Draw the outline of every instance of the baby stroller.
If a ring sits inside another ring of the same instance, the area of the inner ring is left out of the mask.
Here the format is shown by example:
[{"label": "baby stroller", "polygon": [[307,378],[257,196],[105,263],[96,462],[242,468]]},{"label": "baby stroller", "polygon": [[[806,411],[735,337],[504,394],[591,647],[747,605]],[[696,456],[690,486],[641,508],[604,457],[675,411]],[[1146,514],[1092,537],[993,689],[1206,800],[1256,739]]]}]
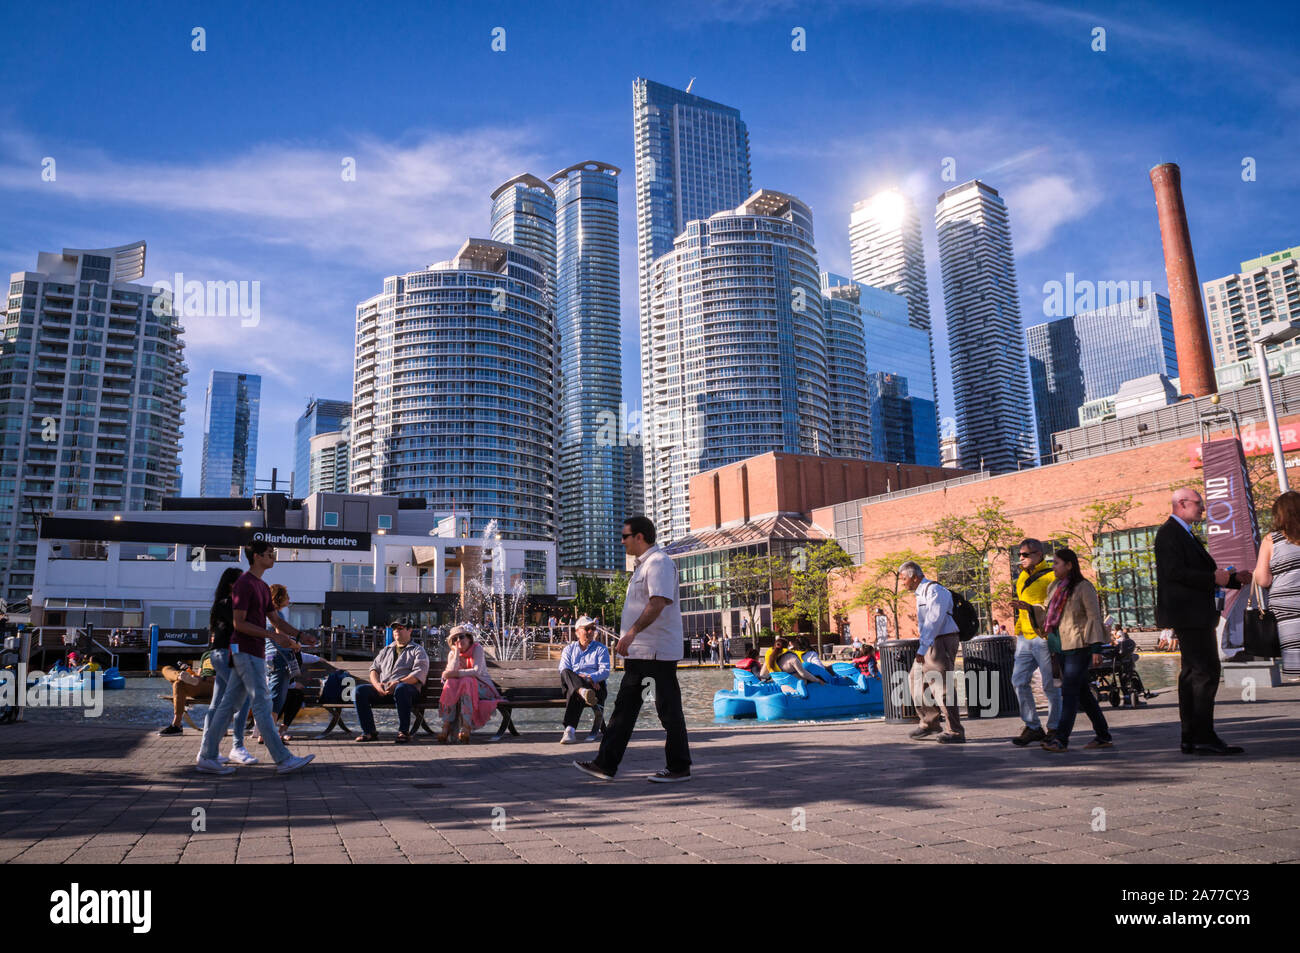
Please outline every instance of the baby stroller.
[{"label": "baby stroller", "polygon": [[1131,639],[1125,638],[1117,645],[1104,645],[1098,653],[1102,658],[1101,664],[1091,667],[1092,688],[1098,700],[1108,699],[1112,707],[1139,707],[1145,704],[1143,700],[1154,697],[1154,693],[1147,691],[1136,668],[1136,645]]}]

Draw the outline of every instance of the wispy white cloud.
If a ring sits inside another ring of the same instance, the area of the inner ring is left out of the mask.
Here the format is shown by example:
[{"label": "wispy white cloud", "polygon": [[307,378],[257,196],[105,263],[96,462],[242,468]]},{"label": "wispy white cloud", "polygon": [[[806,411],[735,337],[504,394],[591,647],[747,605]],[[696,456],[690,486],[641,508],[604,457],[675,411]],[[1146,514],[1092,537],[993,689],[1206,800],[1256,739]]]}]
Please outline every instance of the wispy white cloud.
[{"label": "wispy white cloud", "polygon": [[[9,132],[1,143],[6,157],[0,164],[0,191],[40,192],[53,201],[61,199],[92,208],[138,208],[191,217],[212,232],[254,243],[291,246],[332,258],[388,269],[420,267],[453,250],[469,235],[487,232],[489,192],[502,181],[539,163],[524,129],[483,129],[454,135],[427,135],[408,142],[391,142],[364,135],[333,147],[286,144],[259,145],[232,156],[196,162],[162,162],[125,159],[79,143],[49,143]],[[44,154],[57,160],[56,181],[42,182],[38,172]],[[344,161],[354,160],[355,181],[344,180]]]},{"label": "wispy white cloud", "polygon": [[1050,174],[1037,177],[1007,190],[1006,199],[1009,208],[1012,212],[1013,232],[1017,254],[1031,254],[1045,248],[1052,240],[1057,230],[1082,217],[1098,204],[1097,191],[1081,185],[1077,179],[1062,174]]}]

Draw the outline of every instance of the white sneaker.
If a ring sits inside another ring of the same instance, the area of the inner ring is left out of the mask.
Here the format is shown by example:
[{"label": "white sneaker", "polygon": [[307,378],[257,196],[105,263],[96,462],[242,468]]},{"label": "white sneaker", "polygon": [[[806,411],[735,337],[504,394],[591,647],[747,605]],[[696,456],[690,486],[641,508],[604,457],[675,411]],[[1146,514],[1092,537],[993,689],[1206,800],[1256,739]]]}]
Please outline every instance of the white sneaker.
[{"label": "white sneaker", "polygon": [[277,772],[281,774],[289,773],[305,766],[314,760],[314,754],[309,754],[304,756],[292,756],[284,761],[277,764]]},{"label": "white sneaker", "polygon": [[585,688],[579,690],[579,695],[587,705],[594,708],[597,704],[598,699],[596,693],[593,689]]},{"label": "white sneaker", "polygon": [[216,760],[220,764],[224,765],[229,764],[231,760],[229,756],[223,755],[219,755]]},{"label": "white sneaker", "polygon": [[196,762],[196,770],[203,773],[207,773],[219,775],[226,775],[235,773],[235,768],[228,765],[219,764],[216,760],[199,758]]},{"label": "white sneaker", "polygon": [[232,747],[228,759],[229,762],[239,765],[250,765],[258,763],[258,758],[254,756],[244,747]]},{"label": "white sneaker", "polygon": [[576,743],[576,732],[575,728],[571,726],[567,726],[564,730],[560,743],[566,745],[572,744]]}]

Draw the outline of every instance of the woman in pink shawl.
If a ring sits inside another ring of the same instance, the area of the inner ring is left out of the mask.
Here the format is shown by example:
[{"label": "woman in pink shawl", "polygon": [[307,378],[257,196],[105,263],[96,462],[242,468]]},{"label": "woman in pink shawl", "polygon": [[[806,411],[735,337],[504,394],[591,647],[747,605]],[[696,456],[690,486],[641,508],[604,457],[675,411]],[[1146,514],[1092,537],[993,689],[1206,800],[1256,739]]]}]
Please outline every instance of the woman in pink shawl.
[{"label": "woman in pink shawl", "polygon": [[482,646],[475,642],[472,628],[467,625],[458,625],[450,632],[448,661],[442,675],[443,683],[439,704],[443,727],[436,740],[446,743],[454,730],[457,734],[457,740],[468,744],[472,729],[481,727],[490,719],[502,697],[487,672],[486,659]]}]

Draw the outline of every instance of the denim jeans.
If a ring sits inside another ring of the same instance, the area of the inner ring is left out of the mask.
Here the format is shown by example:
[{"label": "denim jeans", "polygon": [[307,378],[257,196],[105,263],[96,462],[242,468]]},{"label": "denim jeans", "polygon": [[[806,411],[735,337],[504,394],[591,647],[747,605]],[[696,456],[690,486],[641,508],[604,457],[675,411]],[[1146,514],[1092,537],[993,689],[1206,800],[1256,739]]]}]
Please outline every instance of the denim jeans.
[{"label": "denim jeans", "polygon": [[1098,740],[1109,741],[1111,737],[1106,720],[1094,695],[1088,678],[1093,654],[1091,650],[1065,653],[1061,656],[1062,678],[1062,701],[1060,722],[1057,731],[1057,738],[1064,746],[1068,744],[1078,709],[1082,707],[1088,716]]},{"label": "denim jeans", "polygon": [[251,708],[258,729],[274,762],[278,764],[292,755],[281,740],[272,715],[267,686],[266,663],[264,659],[245,652],[234,653],[234,671],[221,700],[217,704],[210,720],[206,722],[200,754],[202,759],[215,759],[219,752],[219,745],[237,705],[242,705],[246,697],[251,696]]},{"label": "denim jeans", "polygon": [[268,649],[266,660],[267,668],[267,684],[273,715],[278,717],[283,710],[288,691],[293,681],[289,673],[288,665],[283,655],[278,651],[272,651]]},{"label": "denim jeans", "polygon": [[363,734],[376,734],[375,722],[371,707],[377,701],[392,698],[398,713],[399,731],[403,733],[409,733],[411,715],[414,703],[420,698],[422,687],[406,683],[396,685],[392,696],[383,696],[370,684],[358,685],[354,691],[354,708]]},{"label": "denim jeans", "polygon": [[1049,704],[1048,730],[1056,730],[1061,717],[1061,688],[1053,677],[1050,656],[1046,638],[1040,636],[1030,640],[1018,635],[1012,676],[1012,684],[1016,690],[1020,705],[1020,716],[1028,728],[1041,730],[1041,724],[1031,686],[1034,669],[1040,670],[1044,692]]},{"label": "denim jeans", "polygon": [[[214,690],[205,715],[203,730],[205,735],[209,724],[231,677],[234,673],[230,660],[230,649],[217,649],[212,652],[210,659],[214,669]],[[251,696],[246,696],[233,722],[233,747],[244,747],[244,736],[248,715],[252,702]]]}]

